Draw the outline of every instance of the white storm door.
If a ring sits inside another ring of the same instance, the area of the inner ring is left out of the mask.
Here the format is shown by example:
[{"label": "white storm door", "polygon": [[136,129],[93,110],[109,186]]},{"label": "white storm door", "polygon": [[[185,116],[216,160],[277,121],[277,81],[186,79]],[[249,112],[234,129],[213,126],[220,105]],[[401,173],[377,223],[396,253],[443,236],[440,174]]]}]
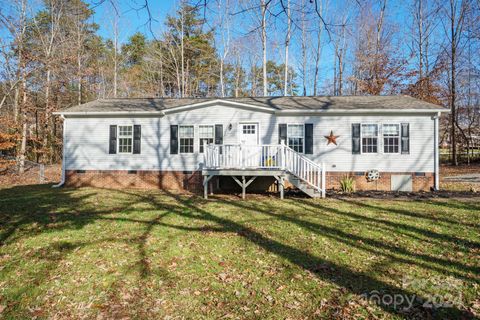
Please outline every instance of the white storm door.
[{"label": "white storm door", "polygon": [[257,145],[258,143],[258,124],[256,123],[241,123],[239,128],[240,132],[240,139],[239,139],[241,144],[249,145]]},{"label": "white storm door", "polygon": [[259,167],[261,163],[261,146],[258,146],[259,136],[258,123],[240,123],[239,126],[239,136],[240,144],[242,144],[241,150],[242,154],[242,167]]}]

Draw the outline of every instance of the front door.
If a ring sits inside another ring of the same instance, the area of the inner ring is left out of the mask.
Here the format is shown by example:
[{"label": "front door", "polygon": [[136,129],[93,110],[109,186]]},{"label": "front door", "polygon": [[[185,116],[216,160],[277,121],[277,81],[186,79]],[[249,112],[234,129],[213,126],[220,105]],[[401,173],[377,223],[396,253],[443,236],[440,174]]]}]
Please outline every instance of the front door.
[{"label": "front door", "polygon": [[240,139],[239,139],[241,144],[249,145],[257,145],[258,143],[258,124],[256,123],[241,123],[239,128],[240,132]]},{"label": "front door", "polygon": [[240,123],[239,126],[239,139],[242,146],[242,166],[247,167],[257,167],[260,165],[261,153],[261,148],[258,144],[259,136],[258,127],[258,123]]}]

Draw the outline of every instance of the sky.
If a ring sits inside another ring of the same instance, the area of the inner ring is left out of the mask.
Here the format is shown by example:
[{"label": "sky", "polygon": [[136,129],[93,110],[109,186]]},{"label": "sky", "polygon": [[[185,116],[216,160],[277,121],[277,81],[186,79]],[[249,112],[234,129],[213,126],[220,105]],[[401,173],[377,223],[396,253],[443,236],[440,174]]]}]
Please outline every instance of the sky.
[{"label": "sky", "polygon": [[[150,39],[156,37],[160,38],[164,28],[165,19],[167,15],[174,15],[180,0],[148,0],[150,12],[153,20],[149,21],[148,11],[144,6],[146,0],[85,0],[95,12],[92,20],[100,26],[98,34],[106,39],[113,37],[113,20],[117,11],[119,21],[119,40],[120,44],[127,42],[129,37],[136,32],[140,32]],[[261,44],[257,32],[252,32],[257,24],[251,13],[231,17],[231,36],[236,39],[241,38],[244,46],[249,52],[247,59],[253,59],[261,65]],[[399,44],[398,50],[404,52],[408,50],[408,32],[410,21],[408,11],[409,1],[399,1],[389,0],[387,4],[387,19],[394,22],[397,28],[397,32],[403,40]],[[280,14],[278,18],[272,19],[268,29],[268,39],[267,58],[280,64],[284,62],[284,39],[286,31],[284,14]],[[333,80],[333,66],[334,52],[332,43],[324,31],[322,45],[322,53],[320,67],[320,79],[319,84],[320,88],[325,87]],[[346,9],[350,17],[349,23],[353,23],[355,14],[358,14],[359,6],[357,0],[323,0],[329,7],[327,19],[336,14],[342,14]],[[295,27],[290,50],[289,63],[299,75],[301,62],[300,33]],[[209,0],[206,14],[209,28],[218,25],[212,20],[208,19],[213,11],[218,11],[215,0]],[[312,94],[313,63],[312,63],[314,47],[312,43],[309,53],[310,66],[307,93]],[[215,45],[220,51],[222,47],[221,35],[217,31]],[[247,5],[239,6],[239,0],[230,0],[236,10],[241,10]],[[304,1],[308,4],[310,0],[291,0],[292,5]],[[29,0],[40,7],[43,0]],[[302,80],[298,75],[296,84],[301,84]],[[353,51],[353,44],[349,44],[348,51]],[[35,12],[35,5],[30,9]],[[326,95],[330,92],[320,92]],[[346,64],[348,74],[348,60]],[[243,4],[248,0],[242,0]],[[117,10],[112,7],[113,3]]]},{"label": "sky", "polygon": [[[114,3],[119,15],[119,24],[120,28],[119,43],[126,43],[129,37],[136,32],[142,32],[147,38],[151,39],[155,37],[159,37],[164,29],[164,23],[167,15],[174,15],[179,2],[167,0],[148,0],[149,8],[153,19],[149,25],[148,12],[144,7],[145,0],[111,0],[104,1],[97,5],[97,0],[87,1],[95,11],[93,21],[101,27],[98,34],[104,38],[113,38],[112,23],[115,12],[111,3]],[[267,51],[267,58],[278,63],[284,63],[284,49],[283,44],[285,32],[285,24],[279,19],[271,19],[280,22],[275,24],[270,24],[270,29],[268,34],[269,44]],[[260,40],[252,30],[254,24],[247,13],[241,17],[237,16],[231,19],[238,19],[231,27],[231,32],[232,38],[245,37],[249,39],[243,41],[247,43],[251,50],[257,50],[260,55]],[[333,76],[332,64],[333,54],[332,48],[328,44],[326,39],[325,44],[322,49],[321,70],[325,79]],[[297,61],[300,50],[298,36],[300,35],[296,34],[292,38],[290,53],[289,64],[294,67],[295,71],[299,74]],[[208,22],[211,23],[210,27],[214,27],[215,23],[208,19],[210,13],[217,10],[215,1],[210,1],[206,13]],[[221,49],[221,44],[220,35],[217,33],[216,47]],[[307,81],[309,84],[309,91],[313,91],[310,85],[311,81]],[[298,77],[296,82],[301,83],[300,77]],[[310,72],[312,78],[314,72]]]},{"label": "sky", "polygon": [[152,33],[157,35],[161,32],[165,18],[169,14],[173,14],[176,6],[176,1],[164,0],[148,0],[151,16],[156,20],[152,20],[150,27],[148,16],[148,11],[143,7],[146,0],[108,0],[96,5],[97,1],[93,1],[87,1],[95,11],[93,21],[100,25],[99,35],[105,38],[110,38],[112,35],[112,20],[115,13],[112,3],[114,4],[118,13],[119,17],[121,38],[120,42],[126,42],[130,36],[136,32],[142,32],[149,38],[153,38]]}]

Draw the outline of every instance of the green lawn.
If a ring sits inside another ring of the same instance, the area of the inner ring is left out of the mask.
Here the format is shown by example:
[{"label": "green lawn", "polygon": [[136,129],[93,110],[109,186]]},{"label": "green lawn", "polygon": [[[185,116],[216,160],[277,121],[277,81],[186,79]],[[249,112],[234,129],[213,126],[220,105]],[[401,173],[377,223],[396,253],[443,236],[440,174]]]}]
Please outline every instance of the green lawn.
[{"label": "green lawn", "polygon": [[[206,201],[196,196],[164,193],[153,191],[116,191],[97,189],[53,189],[48,186],[29,186],[0,189],[0,318],[93,318],[99,316],[106,318],[268,318],[275,319],[332,318],[352,319],[367,318],[472,318],[480,315],[480,199],[408,201],[404,200],[320,199],[291,198],[284,200],[263,196],[252,196],[245,201],[227,195]],[[454,301],[452,306],[433,309],[423,305],[433,294],[438,302]],[[417,297],[410,308],[399,300]],[[385,302],[374,304],[375,297],[381,297]],[[394,306],[389,298],[395,298],[399,305]]]}]

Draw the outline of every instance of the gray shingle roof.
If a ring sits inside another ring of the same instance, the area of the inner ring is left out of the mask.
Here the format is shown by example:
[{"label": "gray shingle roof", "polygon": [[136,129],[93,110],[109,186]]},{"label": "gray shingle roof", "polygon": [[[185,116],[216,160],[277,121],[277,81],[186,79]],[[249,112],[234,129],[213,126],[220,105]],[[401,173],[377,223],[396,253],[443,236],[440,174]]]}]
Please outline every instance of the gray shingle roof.
[{"label": "gray shingle roof", "polygon": [[447,109],[437,105],[429,103],[404,95],[397,96],[329,96],[303,97],[253,97],[231,98],[129,98],[98,100],[75,106],[62,110],[61,113],[72,113],[95,112],[105,113],[126,112],[150,112],[166,110],[172,108],[185,106],[217,100],[240,103],[269,108],[273,110],[323,110],[327,111],[356,110],[362,111],[363,110],[432,110]]}]

